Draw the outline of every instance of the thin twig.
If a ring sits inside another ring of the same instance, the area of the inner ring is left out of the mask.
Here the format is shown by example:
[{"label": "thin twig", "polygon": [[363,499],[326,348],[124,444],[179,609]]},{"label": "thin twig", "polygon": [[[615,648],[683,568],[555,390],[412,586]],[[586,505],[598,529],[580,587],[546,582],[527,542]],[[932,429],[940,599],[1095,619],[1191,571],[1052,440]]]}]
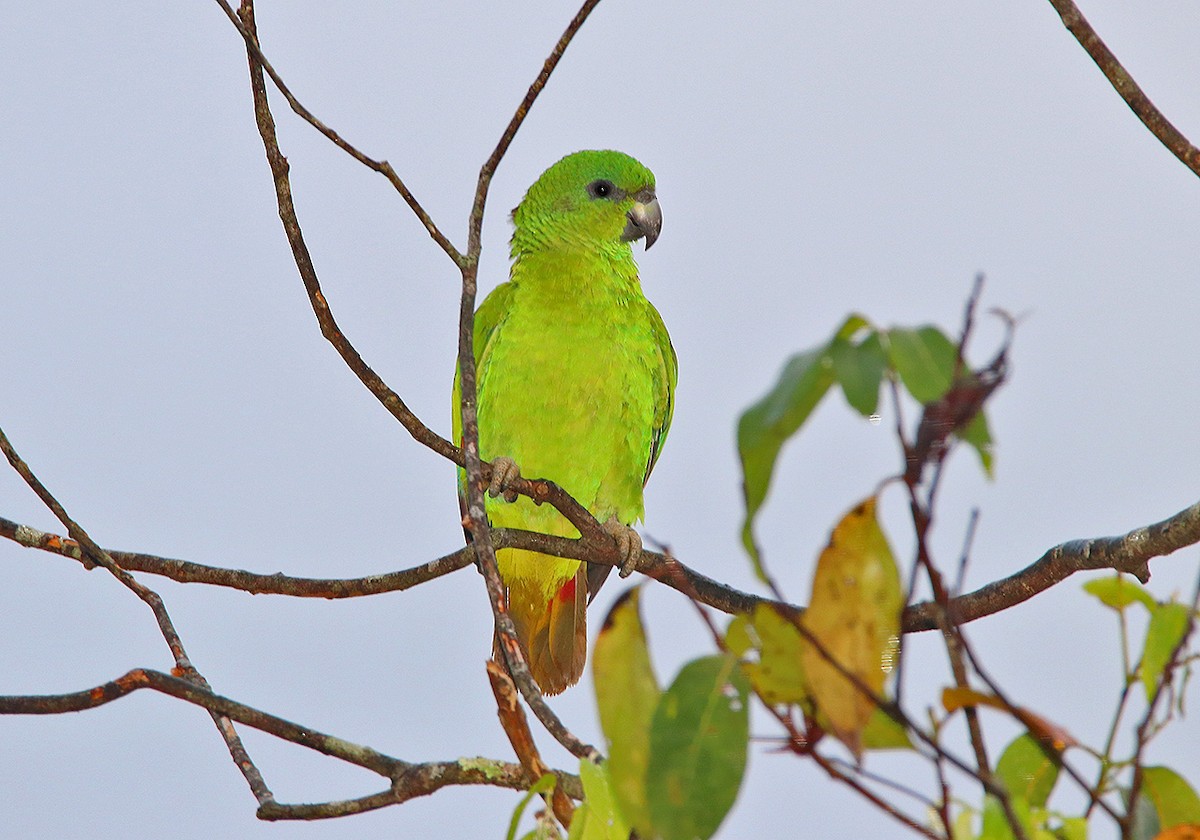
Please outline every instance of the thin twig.
[{"label": "thin twig", "polygon": [[1113,87],[1138,118],[1162,144],[1196,175],[1200,176],[1200,150],[1179,131],[1153,103],[1098,35],[1072,0],[1049,0],[1067,28],[1097,65]]},{"label": "thin twig", "polygon": [[402,197],[433,239],[456,264],[461,264],[463,257],[443,234],[429,215],[386,160],[376,160],[361,152],[315,116],[299,102],[262,52],[258,39],[253,14],[253,0],[245,0],[237,14],[225,0],[215,0],[222,10],[241,34],[252,60],[265,71],[285,98],[293,111],[339,148],[367,167],[385,176]]}]

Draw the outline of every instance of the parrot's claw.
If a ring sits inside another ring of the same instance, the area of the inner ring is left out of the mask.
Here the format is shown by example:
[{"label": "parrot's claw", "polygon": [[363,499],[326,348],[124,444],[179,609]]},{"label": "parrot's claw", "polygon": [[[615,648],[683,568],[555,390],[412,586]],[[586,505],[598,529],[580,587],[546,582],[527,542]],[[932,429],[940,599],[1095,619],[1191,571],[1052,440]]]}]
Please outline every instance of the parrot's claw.
[{"label": "parrot's claw", "polygon": [[603,524],[604,528],[616,542],[619,554],[622,559],[619,569],[620,578],[627,578],[635,571],[643,549],[641,537],[633,528],[618,521],[616,516],[612,516]]},{"label": "parrot's claw", "polygon": [[516,490],[510,489],[509,485],[521,478],[519,467],[514,460],[502,456],[493,459],[491,463],[492,471],[491,478],[487,491],[488,495],[494,498],[501,496],[509,503],[515,502],[519,495]]}]

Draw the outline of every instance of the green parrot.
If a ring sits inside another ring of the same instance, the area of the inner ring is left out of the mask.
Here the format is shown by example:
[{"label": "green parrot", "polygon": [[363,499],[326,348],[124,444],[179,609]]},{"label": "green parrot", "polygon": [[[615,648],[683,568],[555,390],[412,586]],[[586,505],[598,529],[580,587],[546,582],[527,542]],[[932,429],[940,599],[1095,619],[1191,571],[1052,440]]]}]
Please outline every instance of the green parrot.
[{"label": "green parrot", "polygon": [[[579,532],[553,508],[507,492],[504,486],[520,473],[553,480],[580,502],[612,533],[628,561],[640,553],[640,539],[630,526],[644,516],[643,487],[661,451],[672,420],[677,358],[660,315],[643,294],[631,245],[643,237],[648,249],[661,231],[661,216],[652,173],[634,158],[616,151],[581,151],[562,158],[539,177],[513,212],[510,279],[488,295],[476,313],[474,336],[481,456],[495,466],[486,506],[491,524],[577,538]],[[580,679],[586,657],[586,606],[611,569],[525,550],[507,549],[498,552],[499,571],[506,586],[509,610],[535,680],[546,694],[557,694]],[[454,385],[454,441],[461,443],[458,373]],[[465,475],[459,470],[460,496],[465,496]]]}]

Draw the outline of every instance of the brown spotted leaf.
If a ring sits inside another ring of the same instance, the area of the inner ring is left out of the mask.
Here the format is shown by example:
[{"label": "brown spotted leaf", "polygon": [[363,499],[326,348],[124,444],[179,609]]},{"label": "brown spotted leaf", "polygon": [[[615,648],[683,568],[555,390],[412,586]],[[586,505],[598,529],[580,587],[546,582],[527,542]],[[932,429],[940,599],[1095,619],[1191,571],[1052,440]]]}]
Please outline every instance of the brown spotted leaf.
[{"label": "brown spotted leaf", "polygon": [[882,695],[886,678],[894,666],[903,595],[895,560],[876,517],[876,497],[870,497],[851,510],[834,529],[829,544],[821,553],[814,578],[811,602],[803,617],[803,626],[814,639],[803,646],[801,659],[819,719],[857,755],[861,750],[861,734],[875,708],[874,701],[841,671],[848,672],[875,695]]}]

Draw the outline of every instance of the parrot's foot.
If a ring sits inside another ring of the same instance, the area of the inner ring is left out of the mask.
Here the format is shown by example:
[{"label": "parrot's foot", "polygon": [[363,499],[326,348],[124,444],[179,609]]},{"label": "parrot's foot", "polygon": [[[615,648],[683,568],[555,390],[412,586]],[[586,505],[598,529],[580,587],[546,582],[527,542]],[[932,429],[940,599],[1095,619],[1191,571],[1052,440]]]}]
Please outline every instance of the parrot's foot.
[{"label": "parrot's foot", "polygon": [[616,516],[612,516],[603,524],[604,528],[615,541],[622,561],[618,568],[620,577],[627,578],[635,571],[643,548],[640,535],[631,527],[618,521]]},{"label": "parrot's foot", "polygon": [[488,495],[494,498],[502,495],[505,501],[511,503],[516,501],[519,494],[508,486],[521,477],[519,468],[515,461],[509,458],[501,456],[493,459],[491,463],[492,471],[491,479],[487,491]]}]

